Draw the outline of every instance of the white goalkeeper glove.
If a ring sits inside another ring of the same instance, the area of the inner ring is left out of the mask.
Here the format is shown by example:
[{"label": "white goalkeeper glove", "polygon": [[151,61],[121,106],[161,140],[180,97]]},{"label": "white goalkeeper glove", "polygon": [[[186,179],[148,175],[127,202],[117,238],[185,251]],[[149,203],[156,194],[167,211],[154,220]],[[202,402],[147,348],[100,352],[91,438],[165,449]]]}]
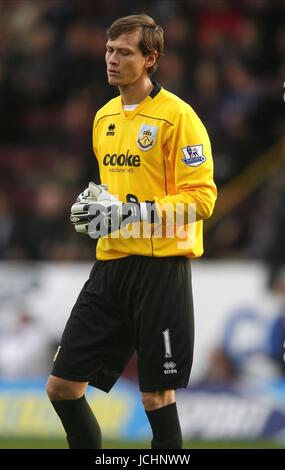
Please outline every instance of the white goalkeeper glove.
[{"label": "white goalkeeper glove", "polygon": [[124,225],[135,222],[146,221],[150,223],[158,221],[158,217],[153,202],[146,202],[140,203],[135,195],[128,194],[126,198],[127,204],[121,201],[107,190],[107,186],[103,185],[97,185],[90,181],[88,188],[80,194],[75,204],[72,205],[70,220],[74,225],[77,232],[88,234],[92,238],[98,238],[120,229]]},{"label": "white goalkeeper glove", "polygon": [[92,204],[96,203],[100,200],[100,196],[104,195],[104,199],[108,199],[108,196],[111,196],[113,200],[118,200],[114,196],[107,192],[107,185],[98,185],[93,182],[90,182],[87,188],[77,197],[76,202],[72,205],[71,210],[70,220],[74,226],[76,231],[80,233],[88,234],[88,230],[89,224],[94,217],[95,213],[90,208]]},{"label": "white goalkeeper glove", "polygon": [[79,194],[76,200],[77,203],[83,203],[97,200],[98,190],[97,188],[99,187],[103,189],[108,190],[108,187],[105,185],[98,185],[94,182],[90,182],[88,186],[84,191]]}]

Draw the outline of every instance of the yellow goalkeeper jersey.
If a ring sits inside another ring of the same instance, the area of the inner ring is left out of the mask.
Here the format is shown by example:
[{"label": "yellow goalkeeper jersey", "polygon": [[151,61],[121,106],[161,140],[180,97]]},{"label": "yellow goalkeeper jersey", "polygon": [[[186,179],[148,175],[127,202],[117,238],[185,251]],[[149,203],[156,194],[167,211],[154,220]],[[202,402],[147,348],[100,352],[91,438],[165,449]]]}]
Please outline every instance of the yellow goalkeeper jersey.
[{"label": "yellow goalkeeper jersey", "polygon": [[[93,148],[99,164],[101,183],[108,185],[108,191],[117,196],[121,201],[126,202],[127,193],[135,195],[139,201],[155,201],[155,206],[161,217],[161,223],[142,227],[139,223],[139,230],[122,230],[99,239],[96,254],[98,260],[118,259],[130,255],[139,255],[156,257],[173,256],[199,257],[203,252],[203,220],[212,214],[216,198],[216,187],[213,180],[213,165],[210,142],[206,129],[194,111],[187,103],[154,82],[154,87],[149,95],[132,111],[125,111],[120,96],[111,100],[96,113],[93,128]],[[186,217],[181,224],[181,216]]]}]

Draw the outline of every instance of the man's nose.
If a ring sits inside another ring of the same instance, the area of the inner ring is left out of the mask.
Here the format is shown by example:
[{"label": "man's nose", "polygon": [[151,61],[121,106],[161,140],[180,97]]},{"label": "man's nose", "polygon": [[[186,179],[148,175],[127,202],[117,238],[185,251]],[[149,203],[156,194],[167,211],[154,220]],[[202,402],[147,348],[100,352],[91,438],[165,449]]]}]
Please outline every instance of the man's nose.
[{"label": "man's nose", "polygon": [[116,54],[114,51],[109,57],[109,63],[112,64],[116,64],[118,63],[118,59]]}]

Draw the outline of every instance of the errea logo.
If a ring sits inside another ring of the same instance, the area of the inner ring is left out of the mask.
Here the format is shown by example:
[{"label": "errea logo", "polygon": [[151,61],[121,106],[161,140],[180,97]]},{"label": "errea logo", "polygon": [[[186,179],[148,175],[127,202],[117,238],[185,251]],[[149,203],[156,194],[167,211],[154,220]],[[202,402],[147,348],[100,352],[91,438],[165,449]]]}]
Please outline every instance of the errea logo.
[{"label": "errea logo", "polygon": [[164,374],[177,374],[176,364],[174,362],[170,361],[166,361],[163,365],[164,369]]},{"label": "errea logo", "polygon": [[110,125],[109,123],[108,129],[106,133],[106,136],[114,136],[115,132],[115,125],[116,124],[112,123]]}]

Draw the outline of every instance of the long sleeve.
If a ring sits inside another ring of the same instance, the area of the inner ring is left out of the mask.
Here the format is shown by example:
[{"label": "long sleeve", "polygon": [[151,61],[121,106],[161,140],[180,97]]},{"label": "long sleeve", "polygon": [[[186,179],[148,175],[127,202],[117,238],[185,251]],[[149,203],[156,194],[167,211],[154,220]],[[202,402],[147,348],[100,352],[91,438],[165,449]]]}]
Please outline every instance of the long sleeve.
[{"label": "long sleeve", "polygon": [[183,203],[186,212],[189,204],[196,208],[196,220],[202,220],[211,216],[215,203],[217,195],[216,186],[213,179],[213,164],[210,141],[205,127],[190,106],[183,109],[172,129],[170,130],[165,149],[169,152],[168,157],[169,166],[175,186],[175,194],[167,195],[162,198],[154,197],[155,202],[161,207],[167,204],[175,211],[177,203]]}]

